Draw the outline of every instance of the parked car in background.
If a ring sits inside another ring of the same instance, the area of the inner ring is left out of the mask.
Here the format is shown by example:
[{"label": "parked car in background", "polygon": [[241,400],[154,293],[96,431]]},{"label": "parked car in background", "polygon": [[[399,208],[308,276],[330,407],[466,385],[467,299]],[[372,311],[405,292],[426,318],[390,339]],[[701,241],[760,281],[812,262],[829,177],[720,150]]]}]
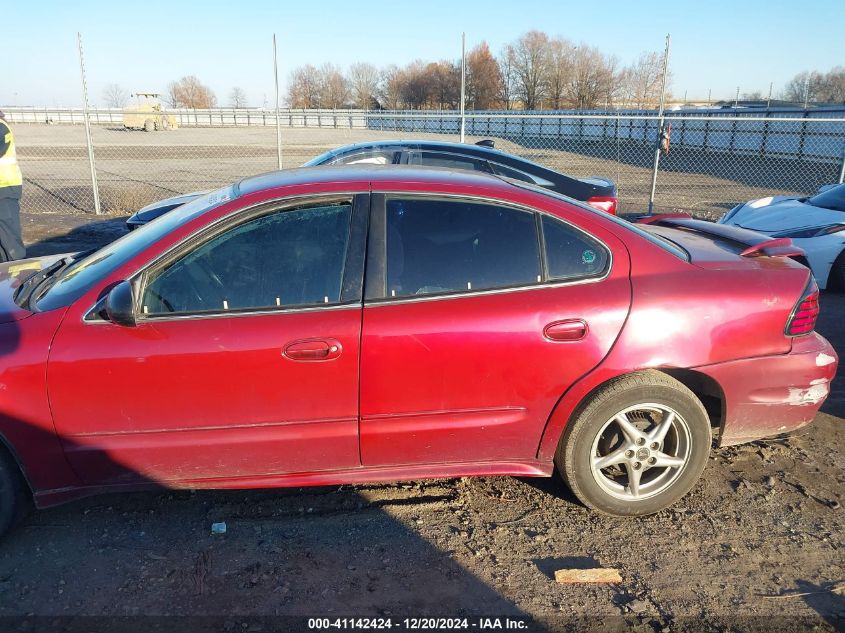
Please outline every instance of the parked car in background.
[{"label": "parked car in background", "polygon": [[348,145],[329,151],[307,162],[304,166],[369,164],[415,165],[467,170],[488,173],[540,186],[588,204],[602,211],[616,215],[618,202],[616,185],[610,180],[598,177],[576,178],[553,170],[523,158],[495,149],[493,140],[483,140],[473,145],[441,141],[420,140],[416,141],[381,141]]},{"label": "parked car in background", "polygon": [[[362,143],[344,146],[322,154],[305,163],[304,167],[332,165],[413,165],[452,168],[492,174],[540,186],[584,202],[602,211],[616,215],[618,201],[616,185],[612,181],[598,177],[580,179],[557,172],[522,158],[493,149],[493,141],[487,140],[474,145],[435,141],[386,141]],[[127,225],[131,230],[202,194],[196,193],[163,200],[149,205],[129,218]]]},{"label": "parked car in background", "polygon": [[176,208],[208,193],[207,191],[201,191],[177,196],[154,202],[144,207],[132,215],[126,220],[127,228],[131,231],[155,219]]},{"label": "parked car in background", "polygon": [[820,288],[832,288],[845,292],[845,184],[823,187],[816,195],[805,197],[781,196],[771,196],[737,205],[719,220],[720,224],[739,226],[766,234],[773,238],[789,238],[805,252],[804,262],[810,267]]},{"label": "parked car in background", "polygon": [[790,431],[810,422],[827,396],[838,361],[830,343],[814,332],[819,294],[808,269],[788,258],[795,248],[737,228],[705,224],[638,226],[543,188],[462,170],[362,165],[281,171],[246,179],[193,201],[89,255],[54,256],[0,265],[0,371],[6,396],[0,402],[0,533],[8,527],[31,493],[40,507],[97,492],[145,488],[244,488],[319,485],[475,475],[550,476],[556,468],[584,504],[611,515],[644,515],[664,508],[691,490],[707,463],[713,432],[723,446]]}]

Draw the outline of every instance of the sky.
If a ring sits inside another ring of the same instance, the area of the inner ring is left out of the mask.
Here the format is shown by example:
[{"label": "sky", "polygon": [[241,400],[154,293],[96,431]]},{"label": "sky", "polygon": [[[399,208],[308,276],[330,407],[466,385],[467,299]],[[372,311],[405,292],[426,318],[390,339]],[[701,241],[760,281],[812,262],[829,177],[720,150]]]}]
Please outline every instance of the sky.
[{"label": "sky", "polygon": [[75,34],[82,32],[90,105],[104,105],[104,85],[115,82],[130,92],[165,92],[168,82],[193,73],[215,92],[221,105],[227,105],[232,86],[242,87],[252,107],[274,102],[272,35],[277,34],[281,95],[293,67],[331,62],[344,68],[357,61],[401,66],[413,60],[460,59],[461,31],[466,32],[467,50],[485,40],[494,53],[530,29],[596,46],[627,64],[645,50],[663,50],[666,33],[671,34],[670,68],[674,77],[670,89],[677,98],[706,99],[710,90],[714,100],[733,98],[738,85],[742,92],[768,92],[771,81],[776,95],[791,77],[804,70],[826,70],[845,63],[842,29],[845,19],[844,0],[819,0],[808,5],[793,1],[724,0],[655,2],[639,0],[593,2],[560,0],[469,0],[335,1],[233,0],[109,2],[42,0],[4,0],[0,105],[77,106],[83,102]]}]

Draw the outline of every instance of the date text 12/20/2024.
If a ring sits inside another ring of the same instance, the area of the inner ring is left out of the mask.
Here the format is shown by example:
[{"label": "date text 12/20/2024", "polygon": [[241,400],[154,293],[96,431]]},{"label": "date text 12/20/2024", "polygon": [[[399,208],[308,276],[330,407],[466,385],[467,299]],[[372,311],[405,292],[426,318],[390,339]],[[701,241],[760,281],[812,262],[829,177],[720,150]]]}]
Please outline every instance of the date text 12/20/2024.
[{"label": "date text 12/20/2024", "polygon": [[371,630],[390,629],[413,630],[525,630],[529,628],[528,619],[507,617],[445,618],[426,617],[394,619],[388,618],[308,618],[308,630]]}]

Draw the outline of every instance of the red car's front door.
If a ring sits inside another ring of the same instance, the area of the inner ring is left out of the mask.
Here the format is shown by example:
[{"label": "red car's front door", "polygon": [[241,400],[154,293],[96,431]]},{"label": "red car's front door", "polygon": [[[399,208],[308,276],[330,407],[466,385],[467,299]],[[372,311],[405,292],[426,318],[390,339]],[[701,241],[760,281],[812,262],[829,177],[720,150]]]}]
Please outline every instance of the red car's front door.
[{"label": "red car's front door", "polygon": [[361,375],[361,448],[363,465],[385,465],[523,460],[534,458],[549,414],[567,388],[602,361],[615,340],[628,313],[631,299],[628,253],[613,235],[596,227],[590,235],[550,216],[476,199],[436,198],[393,194],[376,206],[371,232],[386,244],[381,259],[370,252],[370,261],[384,260],[384,275],[374,280],[368,264],[367,301],[364,310]]},{"label": "red car's front door", "polygon": [[[349,232],[363,241],[362,231],[354,231],[352,197],[288,205],[237,221],[143,273],[136,282],[138,321],[134,328],[97,320],[65,320],[56,335],[48,365],[48,382],[53,416],[70,462],[84,482],[103,483],[141,479],[166,482],[233,478],[358,467],[358,380],[361,319],[360,282],[363,246],[354,244]],[[367,196],[357,196],[354,220],[367,211]]]}]

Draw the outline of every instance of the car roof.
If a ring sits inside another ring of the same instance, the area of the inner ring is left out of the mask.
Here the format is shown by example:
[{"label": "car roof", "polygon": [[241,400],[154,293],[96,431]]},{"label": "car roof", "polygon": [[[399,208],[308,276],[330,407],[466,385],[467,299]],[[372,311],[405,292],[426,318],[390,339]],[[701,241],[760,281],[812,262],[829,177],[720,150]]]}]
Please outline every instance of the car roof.
[{"label": "car roof", "polygon": [[[329,151],[328,153],[336,156],[361,150],[372,149],[413,146],[422,148],[457,152],[479,156],[496,157],[504,157],[530,163],[532,162],[523,158],[495,148],[475,144],[425,139],[415,139],[397,140],[391,140],[362,142],[343,146]],[[542,165],[536,165],[545,169]]]},{"label": "car roof", "polygon": [[271,189],[301,185],[313,184],[340,183],[357,184],[377,182],[381,184],[426,183],[433,185],[471,186],[511,191],[517,187],[502,178],[491,174],[446,168],[402,165],[347,165],[342,166],[322,166],[275,171],[246,178],[236,184],[239,196]]}]

